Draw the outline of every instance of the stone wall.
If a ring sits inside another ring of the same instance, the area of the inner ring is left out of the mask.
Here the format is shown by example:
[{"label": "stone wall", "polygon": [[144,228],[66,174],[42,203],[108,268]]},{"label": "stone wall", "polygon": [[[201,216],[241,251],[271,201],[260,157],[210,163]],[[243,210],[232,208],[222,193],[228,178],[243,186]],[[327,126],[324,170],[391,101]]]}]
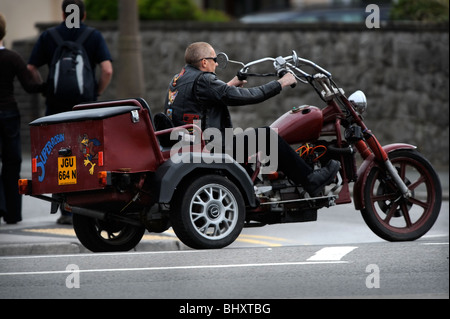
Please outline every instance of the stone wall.
[{"label": "stone wall", "polygon": [[[237,23],[216,24],[194,23],[152,23],[141,23],[141,30],[146,86],[145,98],[149,102],[154,114],[162,110],[168,82],[184,66],[184,51],[189,42],[204,41],[211,43],[218,51],[225,51],[231,59],[245,62],[268,56],[290,55],[294,49],[301,57],[312,60],[331,72],[335,81],[349,94],[359,89],[365,92],[369,103],[368,111],[365,115],[367,125],[383,144],[401,142],[415,144],[435,166],[447,168],[449,163],[449,40],[448,25],[436,26],[417,24],[384,25],[379,29],[370,29],[357,25],[309,25],[293,24],[271,26],[267,25],[244,25]],[[323,107],[323,103],[309,85],[299,85],[294,89],[286,89],[278,96],[261,104],[231,109],[234,126],[243,128],[268,125],[293,106],[307,104]],[[17,85],[17,93],[23,117],[22,137],[25,151],[29,150],[28,123],[44,113],[44,102],[42,97],[26,95]],[[118,33],[116,23],[92,24],[102,31],[115,59],[118,55],[117,46]],[[27,59],[35,39],[28,39],[16,43],[14,48]],[[237,71],[238,66],[231,65],[225,70],[217,70],[218,76],[228,81]],[[120,98],[115,93],[118,79],[114,79],[101,100]],[[248,87],[267,80],[250,78]],[[259,71],[272,72],[271,66],[267,64],[267,69]],[[49,25],[41,25],[41,30]],[[121,63],[116,59],[113,64]]]}]

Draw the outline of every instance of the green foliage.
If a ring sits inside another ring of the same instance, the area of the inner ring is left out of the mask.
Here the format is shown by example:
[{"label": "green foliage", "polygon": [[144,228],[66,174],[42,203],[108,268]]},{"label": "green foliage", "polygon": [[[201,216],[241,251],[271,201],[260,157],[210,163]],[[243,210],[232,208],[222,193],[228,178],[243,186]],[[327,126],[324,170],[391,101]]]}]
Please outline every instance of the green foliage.
[{"label": "green foliage", "polygon": [[[212,10],[203,11],[191,0],[138,0],[139,16],[141,20],[174,20],[224,22],[230,20],[226,14],[220,11]],[[87,14],[88,20],[118,20],[118,0],[85,0]]]},{"label": "green foliage", "polygon": [[88,20],[118,20],[118,0],[85,0],[86,11]]},{"label": "green foliage", "polygon": [[210,9],[203,12],[200,17],[199,20],[207,22],[225,22],[230,21],[230,17],[228,15],[221,11],[212,9]]},{"label": "green foliage", "polygon": [[449,0],[399,0],[393,7],[390,14],[392,20],[411,20],[415,21],[438,22],[449,22]]},{"label": "green foliage", "polygon": [[200,9],[190,0],[139,0],[139,15],[142,20],[197,20],[200,15]]}]

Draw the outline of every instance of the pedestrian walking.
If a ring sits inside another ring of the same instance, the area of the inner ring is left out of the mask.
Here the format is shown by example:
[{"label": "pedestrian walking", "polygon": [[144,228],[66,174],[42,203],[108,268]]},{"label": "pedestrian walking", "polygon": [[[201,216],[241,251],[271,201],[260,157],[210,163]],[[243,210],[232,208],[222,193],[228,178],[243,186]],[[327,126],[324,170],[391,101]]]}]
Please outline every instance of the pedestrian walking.
[{"label": "pedestrian walking", "polygon": [[[32,51],[27,67],[35,74],[39,74],[38,68],[44,65],[48,65],[49,71],[47,80],[46,101],[46,116],[67,111],[71,111],[74,105],[84,102],[96,101],[109,85],[113,72],[112,60],[110,52],[101,32],[84,24],[86,13],[84,2],[80,0],[63,0],[62,5],[63,22],[57,26],[44,31],[40,36]],[[56,223],[63,224],[72,224],[72,218],[71,214],[62,210],[62,214]],[[67,23],[68,19],[72,21],[77,16],[75,12],[79,15],[80,23]],[[96,79],[96,66],[100,66],[100,77]],[[75,7],[78,11],[70,11]]]},{"label": "pedestrian walking", "polygon": [[21,162],[22,162],[20,128],[20,114],[17,102],[14,93],[14,80],[17,78],[24,89],[29,93],[37,93],[43,90],[43,84],[39,77],[35,79],[32,74],[27,68],[25,60],[16,52],[8,49],[3,45],[3,41],[6,34],[6,19],[0,11],[0,160],[1,164],[0,179],[0,218],[2,217],[7,224],[14,224],[22,220],[22,198],[18,191],[18,179],[20,178]]}]

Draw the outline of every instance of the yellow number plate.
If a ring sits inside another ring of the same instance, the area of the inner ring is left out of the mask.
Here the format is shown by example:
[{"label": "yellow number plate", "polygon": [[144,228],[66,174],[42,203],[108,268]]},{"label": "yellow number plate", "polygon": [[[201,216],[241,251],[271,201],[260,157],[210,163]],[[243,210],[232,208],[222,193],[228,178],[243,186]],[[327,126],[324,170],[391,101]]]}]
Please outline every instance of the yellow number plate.
[{"label": "yellow number plate", "polygon": [[66,185],[77,184],[77,175],[76,162],[76,158],[75,156],[72,156],[68,157],[59,157],[58,160],[58,185]]}]

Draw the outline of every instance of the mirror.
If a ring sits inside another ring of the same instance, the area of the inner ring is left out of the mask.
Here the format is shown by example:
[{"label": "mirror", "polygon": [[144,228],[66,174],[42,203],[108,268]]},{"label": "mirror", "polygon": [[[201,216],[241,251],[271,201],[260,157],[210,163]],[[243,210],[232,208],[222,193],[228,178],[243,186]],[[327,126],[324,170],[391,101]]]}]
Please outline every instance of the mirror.
[{"label": "mirror", "polygon": [[229,59],[226,53],[222,52],[221,52],[217,54],[217,58],[218,68],[223,69],[224,69],[227,67],[228,63],[231,63],[240,65],[244,67],[245,66],[243,62],[235,61]]},{"label": "mirror", "polygon": [[217,58],[218,68],[223,69],[225,69],[227,66],[229,61],[228,57],[225,53],[221,52],[217,54]]}]

